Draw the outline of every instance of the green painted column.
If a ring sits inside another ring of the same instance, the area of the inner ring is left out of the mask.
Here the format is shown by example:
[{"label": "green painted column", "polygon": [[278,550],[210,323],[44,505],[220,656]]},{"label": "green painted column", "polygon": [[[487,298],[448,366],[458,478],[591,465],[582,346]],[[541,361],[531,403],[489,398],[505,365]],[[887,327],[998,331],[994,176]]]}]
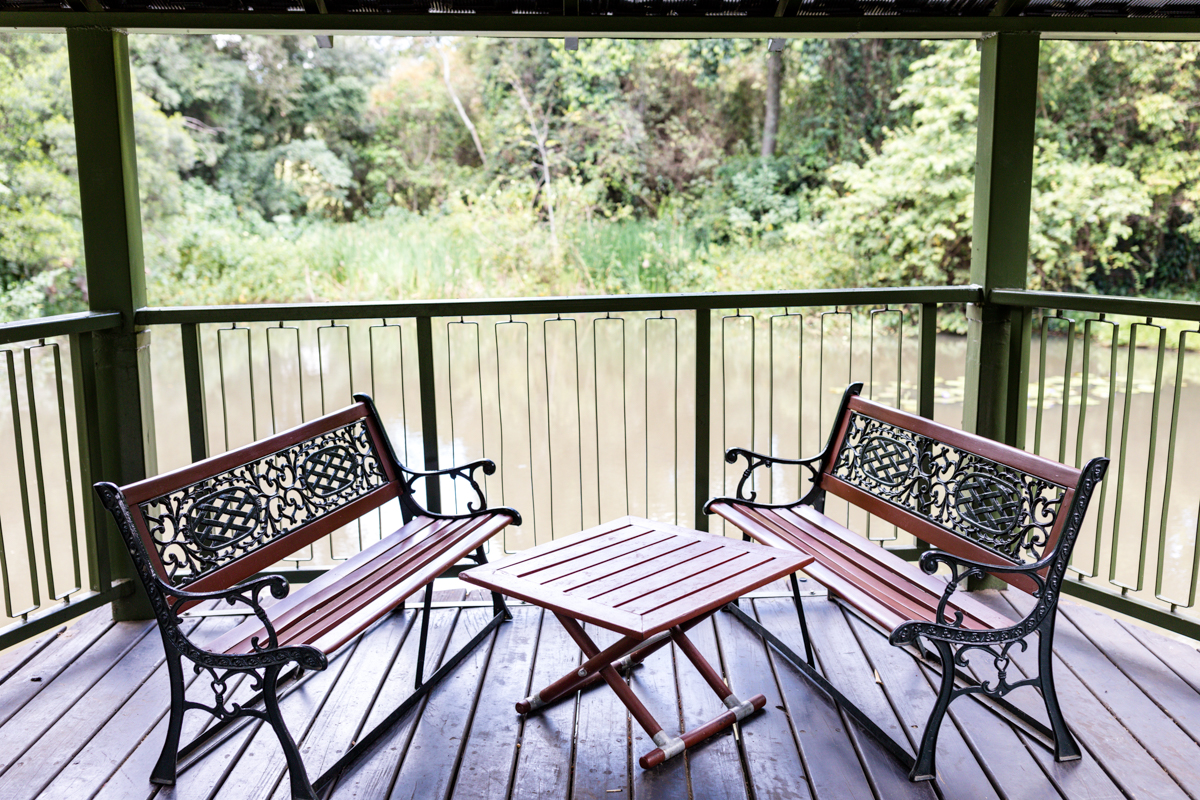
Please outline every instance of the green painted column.
[{"label": "green painted column", "polygon": [[[982,41],[971,280],[987,289],[1026,288],[1040,37],[1031,33],[1000,33]],[[968,306],[968,346],[963,428],[1019,447],[1024,445],[1024,423],[1028,376],[1030,316],[1026,311],[993,306],[987,302]]]},{"label": "green painted column", "polygon": [[[989,291],[996,288],[1026,288],[1039,51],[1039,35],[1006,33],[991,36],[982,42],[975,186],[971,280]],[[963,429],[1016,446],[1024,446],[1024,423],[1028,376],[1030,312],[996,306],[986,302],[968,305],[968,341]],[[1002,580],[991,576],[967,581],[969,590],[1006,588]]]},{"label": "green painted column", "polygon": [[[78,162],[79,189],[90,309],[97,311],[120,311],[125,319],[122,328],[95,336],[95,412],[100,425],[98,452],[94,454],[93,476],[123,485],[156,473],[152,406],[149,379],[149,333],[133,325],[133,311],[146,305],[146,296],[127,34],[105,29],[67,29],[67,35]],[[96,534],[107,538],[114,578],[133,578],[132,564],[113,522],[106,518],[106,529]],[[153,616],[139,583],[137,592],[112,603],[115,619],[145,619]]]}]

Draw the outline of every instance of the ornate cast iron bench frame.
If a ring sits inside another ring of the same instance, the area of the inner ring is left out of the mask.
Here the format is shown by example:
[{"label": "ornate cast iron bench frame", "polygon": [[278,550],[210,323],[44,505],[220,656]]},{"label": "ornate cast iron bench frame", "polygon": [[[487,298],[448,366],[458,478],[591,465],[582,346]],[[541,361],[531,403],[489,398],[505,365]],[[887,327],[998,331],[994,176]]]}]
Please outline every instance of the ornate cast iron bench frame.
[{"label": "ornate cast iron bench frame", "polygon": [[[108,482],[94,487],[116,520],[158,620],[171,681],[171,708],[166,742],[150,780],[155,784],[174,785],[181,759],[192,763],[212,748],[215,737],[236,720],[253,716],[272,725],[286,757],[293,798],[313,798],[392,726],[510,614],[501,596],[493,592],[494,618],[456,654],[447,657],[427,681],[422,674],[434,580],[464,558],[485,565],[484,543],[509,523],[520,524],[520,514],[509,508],[488,509],[475,470],[493,474],[495,463],[485,460],[431,472],[412,471],[399,462],[369,396],[358,394],[354,405],[258,442],[121,489]],[[329,656],[425,587],[415,692],[372,731],[359,737],[341,759],[312,784],[278,707],[279,684],[310,670],[325,670]],[[251,577],[292,553],[396,499],[403,527],[291,594],[282,575]],[[246,609],[247,621],[211,642],[196,644],[181,630],[182,613],[199,602],[220,600]],[[475,496],[464,514],[437,514],[420,506],[413,495],[416,481],[444,475],[464,481]],[[215,698],[211,706],[186,699],[181,657],[193,663],[196,674],[206,674]],[[218,720],[188,746],[178,747],[184,711],[205,710]],[[237,675],[247,675],[257,695],[243,703],[230,702],[228,682]],[[261,600],[267,591],[279,602],[266,607]]]},{"label": "ornate cast iron bench frame", "polygon": [[[735,448],[725,454],[729,464],[745,457],[747,464],[734,498],[713,498],[704,510],[724,517],[750,538],[775,546],[798,549],[817,558],[804,572],[837,599],[916,656],[928,658],[931,645],[941,670],[941,685],[915,759],[842,695],[816,669],[795,575],[791,581],[806,652],[804,659],[733,605],[728,609],[770,641],[909,768],[910,780],[934,779],[937,735],[951,700],[970,693],[1050,747],[1059,761],[1080,759],[1080,749],[1064,721],[1054,688],[1052,646],[1057,602],[1067,566],[1091,496],[1109,462],[1097,457],[1080,470],[860,398],[861,382],[847,388],[825,450],[811,458],[790,461]],[[938,548],[922,553],[919,569],[824,515],[826,493],[831,493]],[[798,502],[762,504],[747,487],[755,469],[780,464],[806,468],[812,487]],[[1013,622],[958,588],[965,580],[990,574],[1038,599],[1027,618]],[[1050,728],[1003,700],[1010,691],[1026,685],[1040,688],[1050,722]],[[1027,638],[1036,633],[1039,640],[1038,675],[1009,682],[1011,648],[1027,649]],[[970,656],[978,652],[991,659],[996,678],[980,682],[967,673]],[[934,576],[941,566],[949,569],[948,581]]]}]

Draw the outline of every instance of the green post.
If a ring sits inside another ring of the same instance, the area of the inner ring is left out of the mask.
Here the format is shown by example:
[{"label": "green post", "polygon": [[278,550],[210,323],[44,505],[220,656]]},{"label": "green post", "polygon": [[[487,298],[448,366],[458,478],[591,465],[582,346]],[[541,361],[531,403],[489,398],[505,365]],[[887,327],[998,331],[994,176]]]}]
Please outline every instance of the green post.
[{"label": "green post", "polygon": [[[100,473],[93,478],[124,485],[156,472],[152,405],[149,378],[149,332],[133,326],[134,311],[146,305],[146,297],[127,35],[113,30],[68,28],[67,35],[77,150],[81,212],[90,308],[95,311],[120,311],[123,316],[123,327],[95,335],[95,395]],[[104,535],[108,536],[113,579],[133,578],[133,566],[111,520],[106,519]],[[152,612],[140,585],[137,592],[113,602],[113,617],[120,620],[153,618]]]},{"label": "green post", "polygon": [[[991,305],[988,293],[994,289],[1026,288],[1040,39],[1036,33],[1000,33],[982,41],[979,101],[971,280],[985,288],[985,302],[968,306],[968,344],[963,429],[1023,448],[1029,360],[1030,316],[1027,310]],[[969,589],[1004,588],[1000,579],[969,580]]]},{"label": "green post", "polygon": [[[971,280],[989,292],[993,289],[1026,289],[1039,47],[1038,34],[1000,33],[982,41]],[[968,347],[963,429],[1021,447],[1028,378],[1029,320],[1023,311],[994,305],[986,301],[968,306]]]}]

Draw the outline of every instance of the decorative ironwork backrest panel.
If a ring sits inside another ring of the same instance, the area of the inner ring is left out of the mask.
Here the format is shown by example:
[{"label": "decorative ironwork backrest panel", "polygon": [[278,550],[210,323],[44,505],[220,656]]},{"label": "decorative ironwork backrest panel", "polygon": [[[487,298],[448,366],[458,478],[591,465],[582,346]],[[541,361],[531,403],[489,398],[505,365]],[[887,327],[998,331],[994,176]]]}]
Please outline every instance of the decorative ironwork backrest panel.
[{"label": "decorative ironwork backrest panel", "polygon": [[830,472],[832,476],[959,537],[1017,563],[1031,563],[1041,558],[1049,541],[1067,489],[1061,485],[935,439],[851,410],[846,432]]},{"label": "decorative ironwork backrest panel", "polygon": [[284,535],[308,525],[387,484],[387,477],[365,419],[359,419],[206,479],[138,504],[169,582],[180,588],[253,552]]}]

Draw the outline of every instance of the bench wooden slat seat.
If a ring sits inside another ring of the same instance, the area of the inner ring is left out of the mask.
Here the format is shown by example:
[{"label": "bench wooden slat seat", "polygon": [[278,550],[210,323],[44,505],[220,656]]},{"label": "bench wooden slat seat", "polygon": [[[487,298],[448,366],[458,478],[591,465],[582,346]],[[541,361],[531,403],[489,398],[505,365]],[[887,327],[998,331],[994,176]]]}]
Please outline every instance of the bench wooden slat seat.
[{"label": "bench wooden slat seat", "polygon": [[[94,487],[115,519],[160,625],[171,685],[171,714],[162,753],[150,778],[153,783],[173,785],[181,759],[204,754],[232,722],[249,716],[270,722],[285,753],[293,798],[313,798],[368,749],[501,622],[510,617],[501,596],[493,592],[494,618],[456,653],[446,656],[427,681],[422,673],[434,579],[455,569],[464,558],[477,565],[487,563],[484,544],[506,526],[522,521],[516,510],[488,507],[475,471],[493,474],[496,466],[488,460],[427,472],[408,469],[397,458],[370,397],[356,394],[354,405],[236,450],[124,487],[101,482]],[[311,784],[277,703],[284,667],[297,665],[291,674],[326,669],[329,657],[421,589],[425,588],[415,691],[374,729],[358,738],[335,764]],[[255,576],[287,556],[368,515],[384,533],[385,519],[399,517],[400,527],[293,593],[280,575]],[[248,620],[206,644],[191,641],[181,627],[183,612],[201,601],[219,599],[247,611]],[[465,482],[473,496],[466,514],[444,514],[424,508],[414,499],[417,481],[438,481],[442,476]],[[205,710],[219,720],[186,747],[179,747],[183,716],[186,710]],[[212,705],[187,700],[182,662],[185,657],[210,678],[195,685],[212,687]],[[229,703],[225,683],[234,674],[249,674],[260,695],[251,702]],[[265,591],[278,602],[264,604]]]},{"label": "bench wooden slat seat", "polygon": [[[809,508],[773,509],[713,503],[712,510],[759,541],[812,554],[817,560],[803,571],[878,628],[888,633],[911,619],[935,623],[937,607],[946,589],[947,582],[944,578],[926,573],[918,566],[870,542],[832,519]],[[955,593],[948,604],[951,613],[962,611],[964,628],[987,630],[1012,626],[1013,621],[965,593]]]},{"label": "bench wooden slat seat", "polygon": [[[1054,688],[1052,646],[1057,600],[1089,501],[1109,462],[1096,457],[1080,470],[860,398],[861,384],[852,384],[846,391],[824,451],[809,459],[781,459],[734,447],[726,455],[727,462],[748,461],[735,496],[710,499],[705,511],[722,516],[750,538],[765,544],[800,551],[816,559],[803,571],[837,599],[889,637],[890,642],[925,657],[933,650],[942,672],[941,686],[915,758],[888,737],[816,670],[797,582],[792,583],[806,655],[803,659],[739,609],[730,610],[766,637],[908,767],[912,781],[934,778],[937,733],[951,700],[968,693],[985,700],[1009,719],[1053,746],[1057,761],[1077,760],[1082,753],[1064,721]],[[918,568],[824,514],[826,495],[830,493],[935,547],[922,554]],[[1026,619],[1011,620],[957,589],[969,579],[990,574],[1038,599]],[[799,501],[777,504],[762,503],[749,487],[756,469],[780,464],[806,469],[812,487]],[[1037,634],[1040,670],[1036,676],[1010,681],[1009,651]],[[1008,703],[1003,696],[1022,685],[1040,689],[1050,721],[1049,727]],[[980,682],[965,672],[973,656],[995,668],[995,678]]]},{"label": "bench wooden slat seat", "polygon": [[[421,516],[392,534],[331,569],[299,590],[271,606],[269,612],[280,646],[308,644],[326,654],[333,653],[487,541],[511,522],[511,517],[500,513],[457,520],[439,520]],[[231,654],[253,653],[252,640],[265,641],[267,631],[257,618],[252,618],[205,646],[211,651]]]}]

